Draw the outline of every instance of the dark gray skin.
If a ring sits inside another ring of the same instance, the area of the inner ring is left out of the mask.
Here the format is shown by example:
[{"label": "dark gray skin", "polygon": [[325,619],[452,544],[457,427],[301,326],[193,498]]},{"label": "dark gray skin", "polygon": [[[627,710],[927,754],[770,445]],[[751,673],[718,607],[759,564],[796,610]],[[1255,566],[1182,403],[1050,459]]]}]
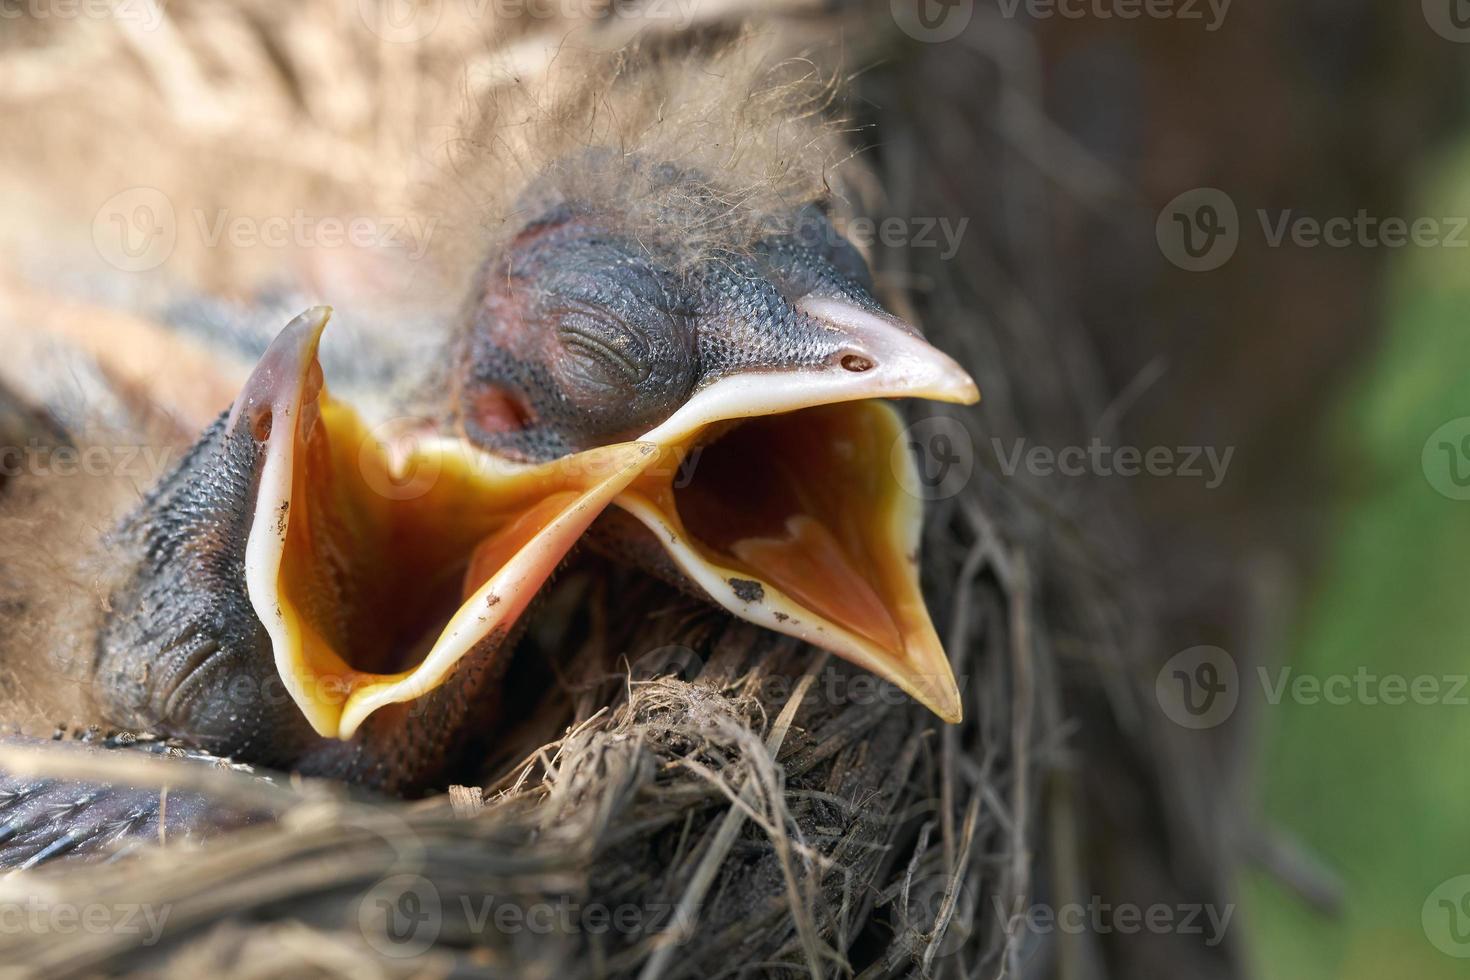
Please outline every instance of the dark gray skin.
[{"label": "dark gray skin", "polygon": [[254,612],[245,589],[244,560],[262,457],[248,414],[231,430],[222,416],[117,532],[119,549],[138,558],[129,575],[110,597],[111,614],[98,636],[94,684],[99,705],[110,724],[173,738],[212,754],[272,768],[337,779],[396,794],[414,794],[432,785],[454,764],[467,717],[494,710],[495,683],[504,667],[503,635],[493,635],[461,663],[451,681],[413,704],[390,706],[373,714],[350,742],[322,738],[313,731],[277,676],[269,637]]},{"label": "dark gray skin", "polygon": [[[607,204],[556,202],[520,232],[503,253],[487,262],[464,312],[450,382],[455,420],[468,439],[496,453],[537,462],[639,436],[661,423],[703,386],[740,371],[801,368],[839,361],[847,351],[833,335],[794,304],[806,295],[839,299],[880,312],[864,260],[815,205],[801,208],[773,224],[776,229],[730,249],[712,249],[690,264],[676,244],[620,231],[622,217]],[[672,176],[671,199],[684,203],[699,195],[686,187],[691,178]]]}]

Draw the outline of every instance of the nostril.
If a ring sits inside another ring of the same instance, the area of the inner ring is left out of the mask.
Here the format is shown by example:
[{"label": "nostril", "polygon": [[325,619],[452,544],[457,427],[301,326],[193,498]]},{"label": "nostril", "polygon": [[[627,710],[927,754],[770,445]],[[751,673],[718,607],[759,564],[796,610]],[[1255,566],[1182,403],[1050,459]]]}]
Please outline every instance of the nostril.
[{"label": "nostril", "polygon": [[486,433],[495,433],[524,430],[534,421],[531,408],[524,400],[505,390],[493,387],[486,387],[473,394],[470,398],[468,406],[473,423]]},{"label": "nostril", "polygon": [[850,353],[843,356],[840,361],[842,368],[853,373],[860,373],[868,371],[874,367],[874,361],[860,354]]},{"label": "nostril", "polygon": [[263,443],[267,441],[273,428],[273,413],[271,409],[266,409],[256,419],[253,424],[252,430],[255,441]]}]

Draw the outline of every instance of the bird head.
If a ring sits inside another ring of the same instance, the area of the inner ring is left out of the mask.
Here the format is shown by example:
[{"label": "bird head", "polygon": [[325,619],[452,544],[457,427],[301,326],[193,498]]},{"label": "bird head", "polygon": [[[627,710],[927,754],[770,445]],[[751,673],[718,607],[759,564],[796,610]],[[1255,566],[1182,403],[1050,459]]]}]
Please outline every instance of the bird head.
[{"label": "bird head", "polygon": [[271,344],[230,409],[134,518],[142,559],[111,600],[119,611],[103,633],[98,664],[113,715],[211,747],[279,764],[297,759],[313,737],[352,740],[396,724],[392,752],[402,753],[402,709],[446,692],[464,724],[466,680],[485,677],[542,584],[608,507],[633,520],[606,522],[607,534],[640,534],[645,540],[621,553],[646,556],[651,535],[686,584],[742,618],[831,650],[893,682],[949,721],[960,718],[959,692],[919,590],[920,501],[903,488],[916,485],[901,418],[884,399],[921,398],[967,403],[979,397],[969,374],[876,302],[864,261],[815,204],[774,212],[728,211],[716,186],[674,167],[633,167],[600,194],[577,196],[539,186],[526,197],[527,219],[474,279],[449,366],[447,426],[406,433],[380,433],[328,392],[315,352],[329,312],[319,307],[293,320]]},{"label": "bird head", "polygon": [[492,452],[541,461],[623,440],[659,446],[664,465],[650,465],[614,502],[656,536],[687,581],[736,615],[834,651],[894,682],[950,721],[960,718],[959,692],[919,591],[917,565],[921,502],[902,489],[919,485],[902,470],[915,466],[900,418],[882,399],[917,398],[969,404],[979,399],[975,383],[959,365],[878,304],[865,261],[816,203],[763,211],[731,206],[730,195],[694,172],[598,158],[578,165],[593,172],[579,192],[533,190],[520,211],[530,216],[502,251],[482,268],[461,326],[451,389],[459,431],[472,443]]}]

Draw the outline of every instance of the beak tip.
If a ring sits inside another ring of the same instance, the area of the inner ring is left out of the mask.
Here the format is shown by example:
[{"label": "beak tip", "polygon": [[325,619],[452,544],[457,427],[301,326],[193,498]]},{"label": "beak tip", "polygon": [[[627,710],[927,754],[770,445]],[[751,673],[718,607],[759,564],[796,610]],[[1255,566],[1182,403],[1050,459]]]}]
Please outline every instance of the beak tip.
[{"label": "beak tip", "polygon": [[918,676],[910,674],[905,685],[915,699],[945,723],[958,725],[964,718],[963,699],[955,676],[947,658],[935,646],[932,671]]},{"label": "beak tip", "polygon": [[981,394],[977,384],[972,375],[955,359],[936,350],[935,354],[943,362],[940,371],[942,379],[935,392],[939,399],[962,405],[972,405],[980,402]]},{"label": "beak tip", "polygon": [[289,336],[302,335],[298,343],[305,342],[308,337],[313,345],[324,329],[333,314],[333,307],[323,304],[311,307],[299,314],[290,321],[282,333]]},{"label": "beak tip", "polygon": [[933,692],[930,697],[924,699],[925,706],[944,722],[948,724],[958,724],[962,722],[964,717],[963,703],[957,688],[951,678],[946,689],[940,692]]}]

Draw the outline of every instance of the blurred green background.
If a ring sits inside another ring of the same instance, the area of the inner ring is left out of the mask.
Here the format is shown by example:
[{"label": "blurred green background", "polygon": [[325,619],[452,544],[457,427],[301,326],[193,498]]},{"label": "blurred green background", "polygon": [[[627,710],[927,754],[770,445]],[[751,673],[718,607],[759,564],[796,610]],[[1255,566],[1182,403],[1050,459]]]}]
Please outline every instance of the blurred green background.
[{"label": "blurred green background", "polygon": [[[1447,422],[1470,415],[1470,248],[1403,248],[1390,260],[1379,346],[1345,387],[1324,431],[1329,464],[1336,473],[1328,533],[1316,581],[1305,599],[1290,647],[1293,670],[1312,675],[1356,674],[1449,677],[1438,688],[1454,704],[1307,704],[1288,698],[1261,707],[1264,813],[1341,878],[1344,904],[1336,917],[1317,914],[1270,876],[1250,872],[1243,891],[1258,975],[1275,980],[1470,977],[1470,958],[1457,958],[1433,945],[1421,917],[1433,891],[1470,867],[1470,690],[1455,690],[1470,664],[1470,587],[1465,572],[1470,546],[1470,502],[1449,499],[1435,489],[1423,453],[1427,439]],[[1470,215],[1470,147],[1468,140],[1439,160],[1418,184],[1410,214]],[[1429,913],[1447,923],[1439,895]]]}]

